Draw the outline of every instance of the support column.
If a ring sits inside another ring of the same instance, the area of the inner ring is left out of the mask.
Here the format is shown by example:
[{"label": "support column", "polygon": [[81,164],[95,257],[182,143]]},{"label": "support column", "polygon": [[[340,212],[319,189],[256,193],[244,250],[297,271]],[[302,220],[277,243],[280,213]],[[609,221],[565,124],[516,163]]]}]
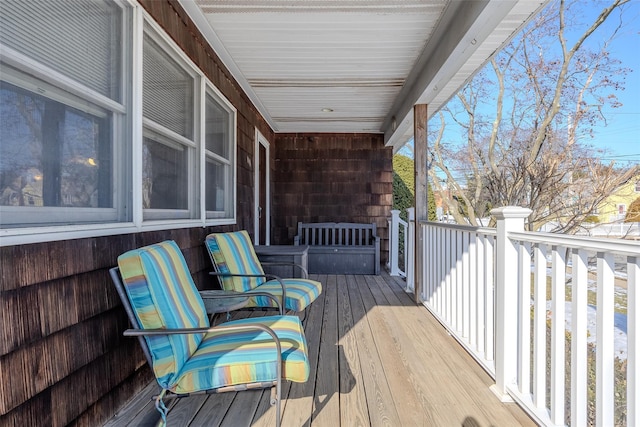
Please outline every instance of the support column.
[{"label": "support column", "polygon": [[424,262],[426,258],[425,247],[425,238],[421,221],[428,221],[427,185],[428,173],[427,166],[428,162],[427,125],[427,104],[418,104],[414,106],[414,161],[415,205],[416,234],[415,243],[414,296],[416,303],[421,303],[425,277]]},{"label": "support column", "polygon": [[509,232],[524,232],[524,220],[532,213],[530,209],[512,206],[508,206],[491,210],[491,215],[497,219],[496,254],[497,258],[495,263],[496,273],[496,279],[495,293],[496,297],[495,316],[495,385],[491,387],[494,392],[503,401],[509,401],[510,397],[507,391],[508,386],[514,384],[517,378],[518,332],[518,248],[509,238]]}]

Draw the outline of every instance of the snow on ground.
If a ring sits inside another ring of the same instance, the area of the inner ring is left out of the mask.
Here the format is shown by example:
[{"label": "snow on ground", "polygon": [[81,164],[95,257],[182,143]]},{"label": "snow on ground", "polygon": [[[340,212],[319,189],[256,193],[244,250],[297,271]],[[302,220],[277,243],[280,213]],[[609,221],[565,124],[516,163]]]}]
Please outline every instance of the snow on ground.
[{"label": "snow on ground", "polygon": [[[627,358],[627,315],[619,313],[614,313],[614,356],[623,360]],[[597,317],[596,307],[592,305],[587,305],[587,331],[588,335],[587,342],[595,344],[597,336],[596,327],[596,315]],[[565,326],[567,331],[571,331],[571,323],[572,309],[571,302],[565,302]],[[551,311],[551,301],[547,301],[547,312],[550,317]]]},{"label": "snow on ground", "polygon": [[[614,312],[614,356],[622,359],[627,359],[627,318],[626,314]],[[587,330],[588,335],[587,342],[596,344],[597,316],[596,306],[588,305],[587,310]],[[567,331],[571,332],[571,320],[572,310],[571,301],[565,302],[565,326]],[[621,269],[618,264],[614,274],[615,278],[627,279],[626,267]],[[587,285],[589,291],[597,292],[597,281],[589,279]],[[616,286],[614,292],[618,295],[623,295],[627,293],[627,289]],[[566,274],[566,286],[571,286],[572,278],[570,274]],[[551,301],[547,301],[547,313],[549,317],[551,313]],[[552,269],[548,266],[547,271],[548,278],[552,273]],[[590,266],[588,271],[595,272],[594,266]],[[569,260],[567,265],[571,266],[571,261]],[[532,264],[532,272],[535,270]]]}]

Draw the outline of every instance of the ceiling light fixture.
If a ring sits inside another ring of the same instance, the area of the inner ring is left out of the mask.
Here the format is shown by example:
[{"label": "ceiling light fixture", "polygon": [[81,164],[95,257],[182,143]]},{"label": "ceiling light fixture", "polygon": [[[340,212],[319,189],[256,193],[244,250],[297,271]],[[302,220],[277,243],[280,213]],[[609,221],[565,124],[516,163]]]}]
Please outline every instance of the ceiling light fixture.
[{"label": "ceiling light fixture", "polygon": [[322,110],[320,111],[325,112],[333,112],[334,110],[330,108],[322,108]]}]

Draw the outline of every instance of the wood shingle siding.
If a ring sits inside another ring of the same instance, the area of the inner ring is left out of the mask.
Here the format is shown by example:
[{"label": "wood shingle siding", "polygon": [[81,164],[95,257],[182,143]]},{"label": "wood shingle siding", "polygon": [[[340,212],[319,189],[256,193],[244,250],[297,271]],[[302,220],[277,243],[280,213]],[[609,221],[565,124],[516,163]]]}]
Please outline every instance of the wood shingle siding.
[{"label": "wood shingle siding", "polygon": [[381,262],[386,262],[388,255],[388,228],[387,221],[392,205],[392,149],[384,146],[382,134],[298,134],[276,134],[273,167],[273,218],[272,239],[275,244],[292,244],[297,231],[297,222],[345,222],[376,223],[381,242]]},{"label": "wood shingle siding", "polygon": [[174,239],[181,245],[195,281],[202,288],[210,286],[208,257],[202,243],[206,234],[214,229],[196,228],[54,242],[0,248],[0,376],[0,419],[10,425],[96,425],[111,415],[152,378],[137,343],[122,337],[122,332],[128,324],[107,270],[116,264],[117,255],[130,249],[166,239]]}]

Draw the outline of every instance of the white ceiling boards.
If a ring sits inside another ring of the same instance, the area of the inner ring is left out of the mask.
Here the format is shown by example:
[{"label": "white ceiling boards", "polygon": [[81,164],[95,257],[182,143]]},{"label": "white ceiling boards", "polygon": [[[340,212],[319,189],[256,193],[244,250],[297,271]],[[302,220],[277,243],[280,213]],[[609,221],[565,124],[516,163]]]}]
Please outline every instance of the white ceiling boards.
[{"label": "white ceiling boards", "polygon": [[363,132],[384,133],[386,144],[399,148],[412,136],[412,108],[415,103],[428,103],[431,115],[454,94],[460,86],[546,2],[542,0],[461,1],[375,0],[305,0],[287,1],[181,0],[182,5],[223,61],[276,132]]}]

